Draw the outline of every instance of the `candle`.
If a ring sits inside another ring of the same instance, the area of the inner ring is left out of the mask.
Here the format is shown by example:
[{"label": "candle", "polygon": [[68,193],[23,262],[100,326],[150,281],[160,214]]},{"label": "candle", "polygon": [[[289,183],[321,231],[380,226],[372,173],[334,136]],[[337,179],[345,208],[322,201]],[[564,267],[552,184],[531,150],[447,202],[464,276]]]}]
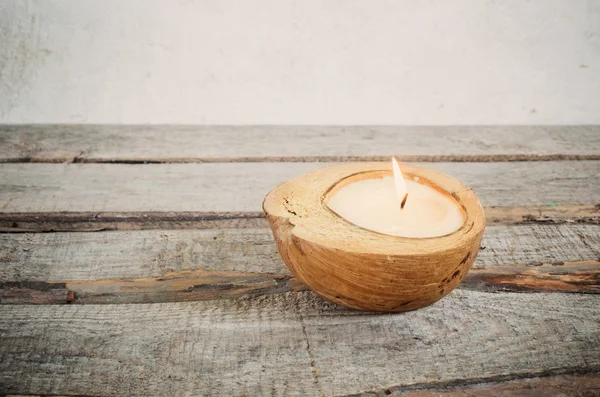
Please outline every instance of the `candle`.
[{"label": "candle", "polygon": [[[485,226],[485,215],[476,194],[458,179],[435,171],[403,164],[406,181],[398,167],[375,162],[341,164],[314,170],[285,182],[270,191],[262,204],[279,252],[284,262],[297,279],[325,299],[349,307],[363,310],[393,312],[412,310],[426,306],[444,297],[457,286],[471,267],[478,253]],[[404,208],[401,203],[406,197]]]},{"label": "candle", "polygon": [[384,176],[380,178],[366,179],[351,183],[335,191],[328,199],[326,203],[329,208],[346,220],[358,226],[384,234],[406,237],[420,238],[442,236],[453,232],[460,228],[465,221],[465,215],[463,210],[456,200],[450,195],[426,184],[417,177],[413,180],[404,178],[396,161],[393,158],[393,166],[394,176]]}]

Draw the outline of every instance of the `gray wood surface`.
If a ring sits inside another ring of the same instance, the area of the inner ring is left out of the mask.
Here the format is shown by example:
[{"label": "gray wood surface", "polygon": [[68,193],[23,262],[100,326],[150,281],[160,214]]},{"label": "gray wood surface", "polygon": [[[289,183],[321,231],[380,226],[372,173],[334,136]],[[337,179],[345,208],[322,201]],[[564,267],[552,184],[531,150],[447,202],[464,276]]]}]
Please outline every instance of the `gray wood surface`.
[{"label": "gray wood surface", "polygon": [[[55,232],[124,230],[181,229],[216,229],[237,228],[241,229],[252,228],[268,228],[266,216],[262,211],[234,212],[223,212],[219,213],[183,211],[175,212],[171,211],[159,212],[152,212],[46,212],[24,213],[0,213],[0,232]],[[600,224],[600,205],[587,204],[589,205],[550,205],[515,207],[485,207],[486,224],[560,224],[567,223],[590,224]]]},{"label": "gray wood surface", "polygon": [[[267,192],[277,185],[297,175],[327,165],[320,163],[225,163],[221,164],[157,164],[137,165],[115,164],[0,164],[0,213],[29,212],[85,211],[93,212],[114,211],[193,211],[212,212],[261,211],[261,204]],[[461,179],[477,193],[484,206],[509,206],[597,204],[600,196],[600,161],[559,161],[553,162],[455,163],[426,163],[427,167],[439,170]]]},{"label": "gray wood surface", "polygon": [[[131,279],[111,279],[84,281],[78,280],[65,282],[9,281],[0,282],[0,304],[106,304],[183,302],[238,298],[244,296],[258,296],[308,290],[301,282],[288,274],[199,270],[167,272],[158,277]],[[549,264],[531,265],[504,265],[489,267],[481,266],[470,271],[457,288],[487,292],[508,292],[537,293],[542,292],[600,294],[600,287],[597,282],[600,277],[600,261],[595,260],[568,262],[560,261]]]},{"label": "gray wood surface", "polygon": [[600,374],[579,374],[577,375],[565,375],[549,376],[493,382],[486,382],[474,385],[466,384],[447,384],[432,388],[412,387],[397,387],[352,395],[346,397],[514,397],[518,396],[527,397],[595,397],[600,395]]},{"label": "gray wood surface", "polygon": [[[332,127],[62,126],[1,126],[0,131],[0,232],[74,230],[60,233],[0,233],[0,370],[0,395],[205,396],[280,396],[429,396],[441,393],[493,395],[535,391],[596,393],[600,366],[600,126],[445,127]],[[442,301],[418,311],[393,315],[356,312],[328,303],[303,287],[283,265],[261,213],[261,203],[268,190],[292,177],[335,161],[386,159],[393,155],[457,176],[473,188],[486,208],[488,226],[477,261],[461,285]]]},{"label": "gray wood surface", "polygon": [[[181,229],[190,229],[267,228],[268,224],[264,213],[259,211],[214,213],[185,211],[175,212],[171,211],[159,212],[57,212],[13,213],[0,213],[0,232],[55,232],[124,230]],[[516,207],[485,207],[486,224],[560,224],[567,223],[590,224],[600,224],[600,206],[591,204],[587,205],[551,205]]]},{"label": "gray wood surface", "polygon": [[[40,281],[63,282],[69,280],[129,279],[158,277],[167,272],[176,272],[202,269],[210,271],[290,274],[278,255],[270,229],[215,229],[211,230],[165,230],[28,234],[0,234],[0,281]],[[487,227],[474,267],[508,265],[536,265],[546,263],[578,261],[600,258],[600,225],[531,225],[515,226],[491,225]]]},{"label": "gray wood surface", "polygon": [[0,125],[0,161],[73,162],[150,161],[314,161],[318,159],[325,161],[337,161],[364,158],[386,159],[395,155],[407,161],[491,161],[561,159],[600,159],[600,126],[430,126],[408,127],[391,126],[339,127],[303,126],[110,126],[76,125],[24,125],[20,126]]},{"label": "gray wood surface", "polygon": [[[218,229],[214,230],[136,231],[81,233],[26,234],[0,234],[0,303],[131,303],[202,300],[271,294],[303,289],[284,265],[276,250],[270,229]],[[493,225],[487,228],[474,268],[460,287],[488,291],[508,290],[532,292],[547,291],[599,293],[600,289],[594,281],[600,274],[600,226],[580,224],[532,225],[519,226]]]},{"label": "gray wood surface", "polygon": [[4,342],[0,345],[0,383],[6,393],[23,394],[136,395],[289,395],[343,395],[404,385],[484,379],[497,376],[528,376],[555,371],[600,371],[600,296],[572,294],[495,294],[458,289],[440,302],[418,311],[392,315],[377,315],[347,310],[327,303],[309,292],[293,293],[246,299],[145,305],[102,305],[0,306],[0,333]]}]

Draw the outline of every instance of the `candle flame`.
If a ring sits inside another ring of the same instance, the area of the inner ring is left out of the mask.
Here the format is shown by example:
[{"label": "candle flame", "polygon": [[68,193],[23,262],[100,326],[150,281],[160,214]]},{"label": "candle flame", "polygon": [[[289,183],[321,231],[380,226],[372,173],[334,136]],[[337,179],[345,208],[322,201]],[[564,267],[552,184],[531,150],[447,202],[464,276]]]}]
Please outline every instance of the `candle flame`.
[{"label": "candle flame", "polygon": [[392,156],[393,170],[395,184],[398,200],[400,203],[400,209],[403,209],[406,203],[408,197],[408,193],[406,185],[401,171],[398,163],[396,159]]}]

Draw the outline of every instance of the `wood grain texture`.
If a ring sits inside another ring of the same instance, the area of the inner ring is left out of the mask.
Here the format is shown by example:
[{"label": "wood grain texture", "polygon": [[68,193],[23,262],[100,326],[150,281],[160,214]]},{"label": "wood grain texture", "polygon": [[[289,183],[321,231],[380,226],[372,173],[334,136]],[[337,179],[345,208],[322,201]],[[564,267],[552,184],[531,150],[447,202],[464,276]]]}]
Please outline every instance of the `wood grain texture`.
[{"label": "wood grain texture", "polygon": [[[267,229],[215,229],[217,230],[130,231],[33,234],[0,234],[0,280],[16,281],[63,282],[67,280],[82,280],[125,279],[161,277],[164,273],[193,270],[285,274],[290,275],[277,252],[271,231]],[[600,255],[600,228],[596,225],[563,224],[559,225],[526,225],[516,226],[494,225],[487,227],[474,268],[505,265],[535,265],[598,259]]]},{"label": "wood grain texture", "polygon": [[444,388],[442,384],[437,387],[428,389],[396,387],[383,390],[350,395],[345,397],[463,397],[513,397],[517,396],[528,397],[595,397],[600,395],[600,375],[596,374],[586,375],[563,375],[542,377],[495,382],[489,382],[472,385],[449,385]]},{"label": "wood grain texture", "polygon": [[[283,264],[269,230],[263,229],[199,230],[32,234],[0,234],[0,303],[128,303],[199,300],[279,293],[302,288]],[[595,293],[598,289],[600,268],[596,259],[600,257],[600,227],[596,225],[558,224],[516,226],[492,225],[487,228],[473,269],[459,288],[487,291],[514,291],[529,292],[550,291]]]},{"label": "wood grain texture", "polygon": [[[181,229],[213,229],[236,228],[240,229],[253,228],[267,228],[268,224],[263,212],[226,212],[218,213],[196,212],[167,212],[70,212],[20,213],[0,213],[0,232],[37,232],[92,231],[124,230]],[[600,221],[600,211],[593,206],[573,206],[581,208],[571,210],[566,208],[562,214],[555,216],[551,215],[554,222],[583,222],[587,223]],[[541,211],[531,209],[527,214],[533,216]],[[507,217],[503,215],[499,220],[507,224]],[[525,218],[521,217],[520,222]]]},{"label": "wood grain texture", "polygon": [[75,292],[67,287],[65,283],[24,282],[0,282],[0,303],[5,304],[68,304],[75,301]]},{"label": "wood grain texture", "polygon": [[[303,284],[294,278],[285,274],[193,270],[191,271],[169,272],[159,277],[140,279],[110,279],[86,281],[73,280],[65,283],[39,282],[0,282],[0,304],[111,304],[134,303],[152,303],[198,301],[235,298],[243,296],[256,296],[306,290]],[[597,270],[600,274],[600,265]]]},{"label": "wood grain texture", "polygon": [[6,394],[71,394],[94,395],[100,390],[106,395],[307,395],[336,396],[400,386],[466,380],[474,382],[496,377],[530,377],[554,371],[600,371],[600,297],[595,295],[531,294],[492,294],[462,290],[456,290],[445,299],[427,308],[398,315],[377,315],[346,310],[327,303],[309,292],[230,300],[145,305],[31,306],[0,306],[0,384]]},{"label": "wood grain texture", "polygon": [[[261,204],[265,196],[274,186],[306,172],[327,165],[319,163],[262,163],[234,164],[157,164],[137,165],[115,164],[0,164],[0,213],[84,212],[140,212],[151,211],[234,212],[261,211]],[[460,179],[476,192],[484,206],[525,206],[597,204],[600,190],[600,161],[563,162],[463,163],[426,163],[427,168],[436,169]]]},{"label": "wood grain texture", "polygon": [[496,223],[505,224],[550,224],[573,223],[579,223],[600,224],[600,204],[594,205],[573,205],[514,207],[485,207],[486,224],[492,224]]},{"label": "wood grain texture", "polygon": [[[286,274],[214,271],[200,270],[190,270],[177,272],[169,272],[159,277],[135,279],[109,279],[84,281],[76,280],[63,283],[49,282],[0,282],[0,304],[107,304],[179,302],[237,298],[244,296],[257,296],[307,290],[306,286],[294,277]],[[600,294],[600,261],[589,260],[538,265],[506,265],[473,269],[466,275],[458,288],[486,292],[516,292],[529,293],[550,292]]]},{"label": "wood grain texture", "polygon": [[[260,127],[0,126],[0,162],[27,162],[31,164],[0,164],[0,230],[24,231],[71,227],[75,230],[123,229],[110,233],[0,234],[0,294],[2,303],[36,303],[45,305],[0,305],[0,393],[48,395],[318,395],[323,396],[417,392],[416,387],[436,393],[459,384],[504,381],[517,378],[600,371],[600,309],[599,282],[600,234],[597,211],[600,181],[599,127],[439,127],[407,128],[385,127]],[[385,159],[394,153],[405,160],[428,160],[427,166],[458,177],[475,190],[497,224],[488,228],[477,263],[461,287],[435,305],[415,312],[385,316],[349,311],[324,301],[302,287],[283,266],[259,211],[264,194],[277,184],[323,165],[314,161]],[[491,395],[525,390],[537,381],[521,387],[514,382],[491,386]],[[555,392],[580,383],[565,376],[547,387]],[[238,138],[242,132],[256,139],[251,147]],[[144,162],[195,162],[208,164],[136,164]],[[134,164],[39,164],[34,163],[130,163]],[[164,302],[156,304],[118,304],[132,302]],[[481,384],[465,391],[486,390]],[[598,389],[591,382],[583,392]],[[159,230],[170,226],[186,230]]]},{"label": "wood grain texture", "polygon": [[462,283],[460,288],[497,292],[501,291],[522,292],[555,292],[578,293],[600,293],[600,260],[589,260],[585,261],[565,262],[561,261],[548,264],[541,264],[532,266],[512,265],[507,265],[495,267],[480,267],[469,272]]},{"label": "wood grain texture", "polygon": [[[192,229],[267,228],[268,224],[263,212],[237,212],[215,213],[193,212],[168,212],[94,212],[0,213],[0,232],[40,232],[101,231],[117,230]],[[560,224],[565,223],[600,224],[600,205],[558,205],[554,206],[502,207],[485,207],[486,223],[491,224]]]},{"label": "wood grain texture", "polygon": [[0,125],[0,162],[156,162],[275,161],[346,161],[359,159],[386,160],[393,155],[404,161],[482,161],[600,159],[600,126],[418,126],[412,127],[390,126],[349,126],[345,127],[305,126],[140,126],[114,125],[98,126],[90,125]]}]

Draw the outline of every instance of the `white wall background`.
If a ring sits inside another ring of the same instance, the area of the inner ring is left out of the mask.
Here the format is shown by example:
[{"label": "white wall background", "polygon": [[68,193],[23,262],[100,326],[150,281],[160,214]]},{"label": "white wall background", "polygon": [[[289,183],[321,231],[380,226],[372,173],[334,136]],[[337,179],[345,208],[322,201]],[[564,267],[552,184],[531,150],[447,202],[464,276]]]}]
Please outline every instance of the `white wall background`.
[{"label": "white wall background", "polygon": [[600,1],[588,0],[295,0],[29,0],[0,0],[0,123],[189,123],[212,124],[527,124],[600,123]]}]

